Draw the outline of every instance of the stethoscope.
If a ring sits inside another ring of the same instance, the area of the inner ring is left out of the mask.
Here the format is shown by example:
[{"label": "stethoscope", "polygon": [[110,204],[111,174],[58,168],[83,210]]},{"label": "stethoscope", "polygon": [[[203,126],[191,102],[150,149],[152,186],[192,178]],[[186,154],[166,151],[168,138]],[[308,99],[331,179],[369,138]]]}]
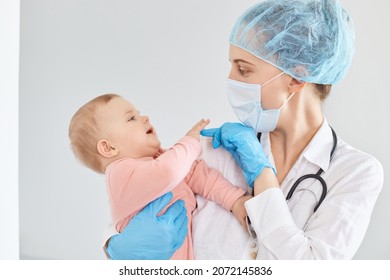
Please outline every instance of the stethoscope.
[{"label": "stethoscope", "polygon": [[[311,178],[318,180],[321,184],[322,188],[322,192],[320,198],[318,202],[314,208],[313,213],[314,214],[320,206],[324,200],[327,194],[327,185],[325,181],[321,176],[324,171],[321,167],[317,173],[309,174],[304,175],[299,178],[298,178],[289,191],[286,197],[286,201],[289,201],[292,197],[296,189],[302,181]],[[332,132],[333,140],[333,145],[332,149],[330,153],[330,161],[328,162],[331,162],[335,152],[337,145],[337,136],[335,132],[332,127],[330,127]],[[259,133],[258,132],[257,137],[260,143],[261,133]]]},{"label": "stethoscope", "polygon": [[[313,214],[316,212],[326,197],[328,189],[327,190],[327,185],[325,181],[321,176],[324,171],[321,167],[317,172],[318,173],[308,174],[304,175],[297,179],[289,191],[286,197],[286,201],[289,201],[292,197],[296,189],[302,181],[311,178],[318,180],[321,183],[322,189],[321,197],[316,205],[313,210]],[[335,152],[338,143],[336,134],[332,127],[330,127],[332,132],[333,140],[333,145],[332,149],[330,153],[330,158],[329,162],[331,162]],[[251,224],[249,217],[247,215],[246,219],[247,223],[247,229],[249,233],[252,238],[256,238],[257,235]],[[310,217],[308,218],[302,230],[305,231],[309,223]],[[261,142],[261,134],[260,131],[257,135],[258,141]]]}]

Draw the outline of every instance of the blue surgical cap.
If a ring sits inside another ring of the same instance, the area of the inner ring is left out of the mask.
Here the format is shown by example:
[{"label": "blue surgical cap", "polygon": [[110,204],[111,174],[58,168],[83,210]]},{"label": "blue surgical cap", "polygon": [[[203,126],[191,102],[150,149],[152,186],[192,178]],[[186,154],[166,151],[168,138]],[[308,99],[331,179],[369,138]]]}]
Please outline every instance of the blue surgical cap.
[{"label": "blue surgical cap", "polygon": [[355,38],[352,20],[346,11],[342,8],[338,0],[266,0],[251,7],[237,20],[229,39],[230,43],[251,53],[257,57],[275,66],[298,80],[320,84],[335,84],[345,76],[351,64],[354,51]]}]

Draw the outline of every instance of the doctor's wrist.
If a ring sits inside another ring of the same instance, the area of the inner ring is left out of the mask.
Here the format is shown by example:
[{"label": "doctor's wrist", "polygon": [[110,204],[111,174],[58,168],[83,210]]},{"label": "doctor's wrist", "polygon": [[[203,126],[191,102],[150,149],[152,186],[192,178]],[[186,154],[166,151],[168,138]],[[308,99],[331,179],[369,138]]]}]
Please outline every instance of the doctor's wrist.
[{"label": "doctor's wrist", "polygon": [[276,187],[280,187],[279,183],[273,169],[271,168],[265,167],[256,179],[255,178],[254,185],[254,196],[261,194],[261,193],[270,188]]}]

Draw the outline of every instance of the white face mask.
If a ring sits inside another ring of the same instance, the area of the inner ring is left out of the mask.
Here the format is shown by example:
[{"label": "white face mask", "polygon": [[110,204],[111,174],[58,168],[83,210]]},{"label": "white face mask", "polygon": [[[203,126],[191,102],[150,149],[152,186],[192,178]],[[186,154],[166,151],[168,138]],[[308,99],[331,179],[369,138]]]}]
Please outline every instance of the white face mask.
[{"label": "white face mask", "polygon": [[264,83],[262,86],[259,84],[250,84],[228,79],[226,89],[230,103],[238,119],[245,125],[253,128],[257,132],[271,132],[275,130],[279,117],[280,112],[283,107],[294,94],[293,92],[279,109],[272,109],[264,110],[261,106],[261,88],[268,83],[285,73],[283,72]]}]

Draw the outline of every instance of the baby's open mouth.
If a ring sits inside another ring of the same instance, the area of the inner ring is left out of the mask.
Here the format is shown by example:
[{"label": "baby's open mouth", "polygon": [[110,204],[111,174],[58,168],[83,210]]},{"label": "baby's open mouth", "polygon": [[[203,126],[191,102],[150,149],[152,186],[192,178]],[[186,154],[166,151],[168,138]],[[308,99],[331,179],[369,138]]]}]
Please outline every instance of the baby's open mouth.
[{"label": "baby's open mouth", "polygon": [[149,134],[153,133],[153,128],[149,128],[151,129],[147,130],[146,134]]}]

